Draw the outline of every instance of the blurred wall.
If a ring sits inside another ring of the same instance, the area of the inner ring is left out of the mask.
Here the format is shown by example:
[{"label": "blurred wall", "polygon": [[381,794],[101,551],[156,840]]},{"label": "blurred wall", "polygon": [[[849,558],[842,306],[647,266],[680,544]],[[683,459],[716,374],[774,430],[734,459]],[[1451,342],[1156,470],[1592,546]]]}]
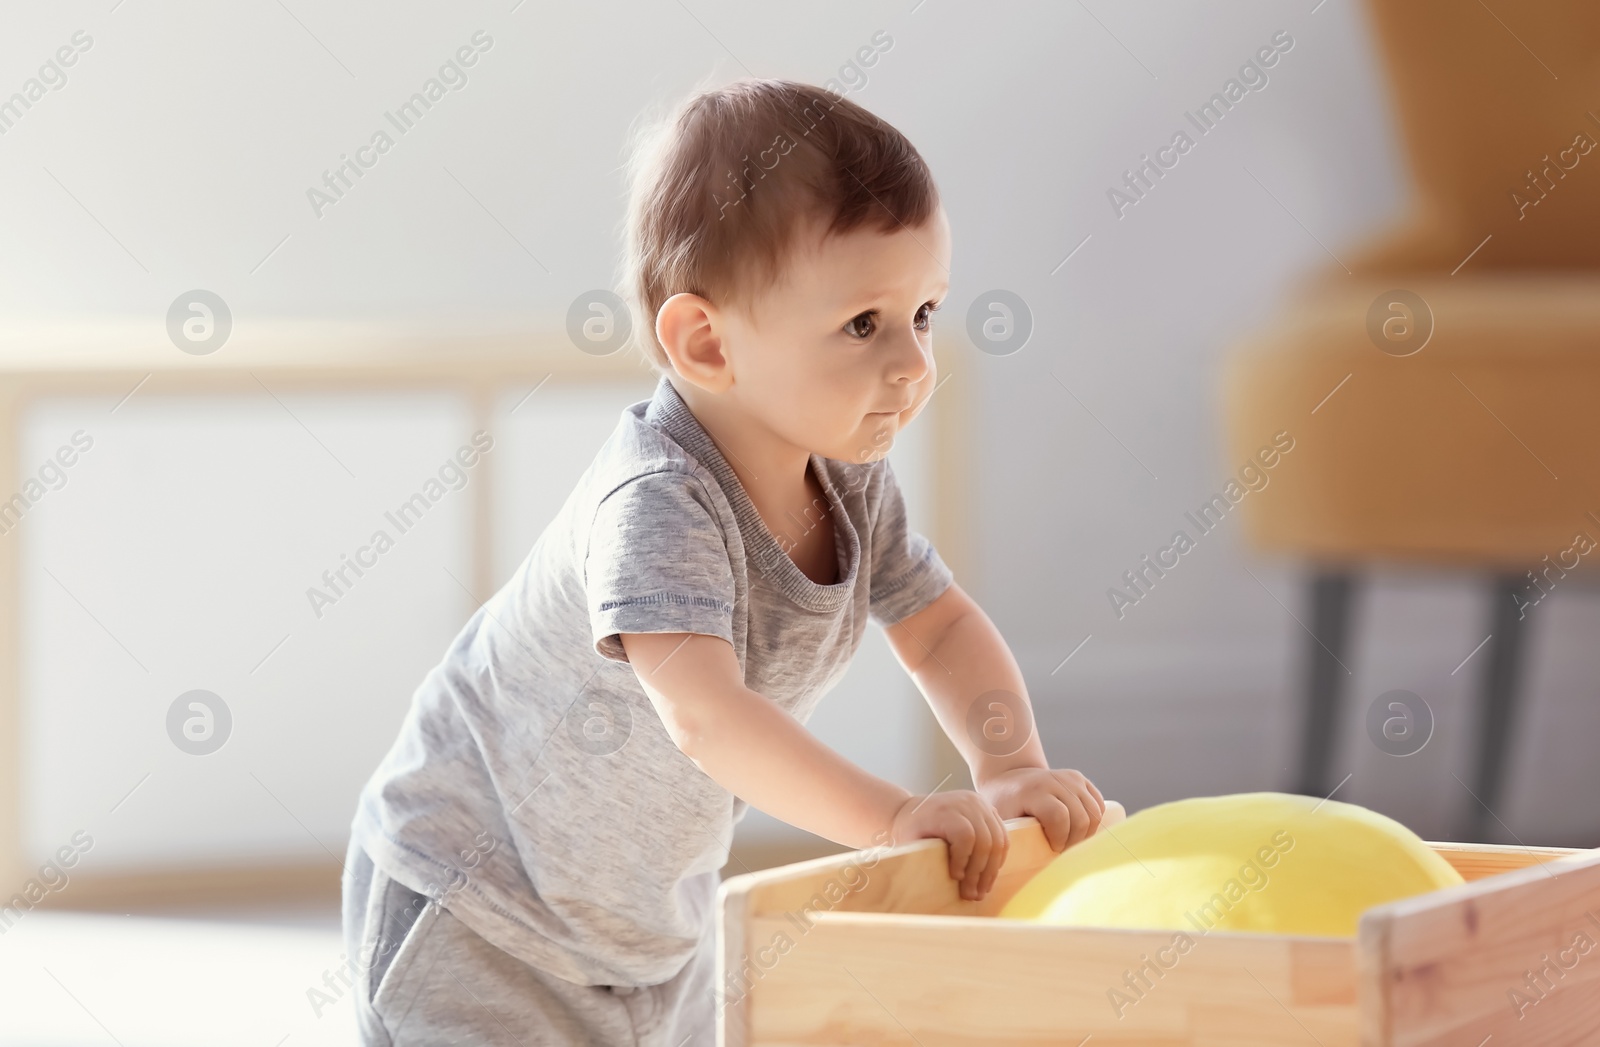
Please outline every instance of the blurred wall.
[{"label": "blurred wall", "polygon": [[[1303,613],[1297,565],[1253,558],[1231,518],[1121,618],[1105,592],[1238,469],[1221,454],[1215,365],[1229,342],[1267,320],[1287,286],[1400,217],[1408,194],[1362,12],[1352,1],[964,5],[942,0],[759,7],[723,2],[581,4],[167,3],[113,1],[14,8],[0,42],[0,95],[9,95],[81,29],[91,38],[65,78],[0,134],[0,307],[9,317],[126,315],[159,330],[174,296],[195,286],[222,294],[239,325],[264,316],[403,319],[449,331],[512,322],[558,324],[575,295],[612,283],[623,203],[622,148],[629,123],[646,104],[672,100],[704,76],[770,75],[851,84],[850,95],[904,130],[933,166],[954,226],[955,258],[941,337],[962,339],[973,301],[1006,288],[1028,303],[1034,329],[1024,349],[1001,357],[973,351],[975,564],[963,580],[1008,637],[1027,676],[1053,763],[1081,768],[1132,808],[1181,795],[1288,786],[1295,752]],[[1471,668],[1450,672],[1483,636],[1487,613],[1467,579],[1413,574],[1387,577],[1363,596],[1350,694],[1351,718],[1334,763],[1354,775],[1338,796],[1387,810],[1427,835],[1443,830],[1466,776]],[[1558,593],[1534,651],[1528,727],[1519,739],[1505,821],[1529,842],[1556,843],[1584,821],[1570,799],[1596,788],[1592,758],[1559,739],[1593,734],[1594,610],[1582,599]],[[1360,734],[1359,711],[1394,686],[1423,693],[1439,718],[1435,744],[1405,762],[1383,757]],[[387,117],[464,45],[475,49],[467,77],[401,134]],[[1282,51],[1252,92],[1204,134],[1187,118],[1275,40]],[[1116,203],[1127,172],[1182,131],[1194,144],[1136,204]],[[317,201],[326,173],[387,127],[394,143],[339,200]],[[868,69],[850,65],[860,49],[887,40]]]}]

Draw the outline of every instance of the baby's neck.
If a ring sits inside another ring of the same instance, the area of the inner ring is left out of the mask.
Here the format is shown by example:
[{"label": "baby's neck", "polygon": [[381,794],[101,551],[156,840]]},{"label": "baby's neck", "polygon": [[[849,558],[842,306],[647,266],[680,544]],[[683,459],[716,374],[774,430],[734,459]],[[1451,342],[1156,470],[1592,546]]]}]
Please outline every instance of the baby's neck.
[{"label": "baby's neck", "polygon": [[811,452],[786,440],[728,398],[696,387],[688,382],[672,382],[681,397],[717,447],[743,487],[750,500],[775,536],[785,532],[784,521],[792,516],[802,518],[806,509],[827,502],[819,481],[809,471]]}]

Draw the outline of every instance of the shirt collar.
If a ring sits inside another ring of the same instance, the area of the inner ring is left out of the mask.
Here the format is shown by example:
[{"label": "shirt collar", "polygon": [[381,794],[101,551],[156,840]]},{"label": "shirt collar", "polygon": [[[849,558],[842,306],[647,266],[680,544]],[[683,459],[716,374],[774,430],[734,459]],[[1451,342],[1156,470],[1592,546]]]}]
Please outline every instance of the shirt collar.
[{"label": "shirt collar", "polygon": [[823,456],[811,454],[811,466],[826,494],[835,531],[836,550],[845,556],[837,583],[820,585],[805,575],[775,539],[717,445],[664,373],[644,413],[645,421],[662,429],[714,475],[737,519],[746,551],[778,588],[801,605],[814,610],[835,610],[851,597],[860,563],[860,539],[846,511]]}]

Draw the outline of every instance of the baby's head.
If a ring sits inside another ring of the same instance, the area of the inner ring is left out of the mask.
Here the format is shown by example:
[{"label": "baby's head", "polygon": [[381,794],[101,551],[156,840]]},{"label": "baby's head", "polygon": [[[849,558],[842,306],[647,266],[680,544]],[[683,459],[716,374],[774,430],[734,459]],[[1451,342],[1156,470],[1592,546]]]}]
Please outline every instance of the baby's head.
[{"label": "baby's head", "polygon": [[636,317],[634,339],[655,370],[667,376],[692,408],[763,428],[778,439],[825,457],[860,462],[884,457],[898,432],[923,406],[935,386],[930,316],[947,294],[951,235],[931,174],[917,150],[898,131],[850,101],[823,89],[785,80],[746,80],[694,95],[666,119],[640,133],[634,152],[622,283]]}]

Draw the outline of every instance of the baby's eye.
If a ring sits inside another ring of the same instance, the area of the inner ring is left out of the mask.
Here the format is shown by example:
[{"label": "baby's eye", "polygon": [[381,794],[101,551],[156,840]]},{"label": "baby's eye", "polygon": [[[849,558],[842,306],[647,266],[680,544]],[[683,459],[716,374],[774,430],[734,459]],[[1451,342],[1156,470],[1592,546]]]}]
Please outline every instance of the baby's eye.
[{"label": "baby's eye", "polygon": [[[870,336],[875,327],[875,314],[869,310],[853,318],[845,324],[845,330],[856,337],[865,339]],[[864,320],[865,330],[860,326]]]},{"label": "baby's eye", "polygon": [[919,308],[915,321],[915,325],[918,330],[926,330],[930,328],[932,323],[932,313],[938,311],[939,307],[930,302],[925,304]]}]

